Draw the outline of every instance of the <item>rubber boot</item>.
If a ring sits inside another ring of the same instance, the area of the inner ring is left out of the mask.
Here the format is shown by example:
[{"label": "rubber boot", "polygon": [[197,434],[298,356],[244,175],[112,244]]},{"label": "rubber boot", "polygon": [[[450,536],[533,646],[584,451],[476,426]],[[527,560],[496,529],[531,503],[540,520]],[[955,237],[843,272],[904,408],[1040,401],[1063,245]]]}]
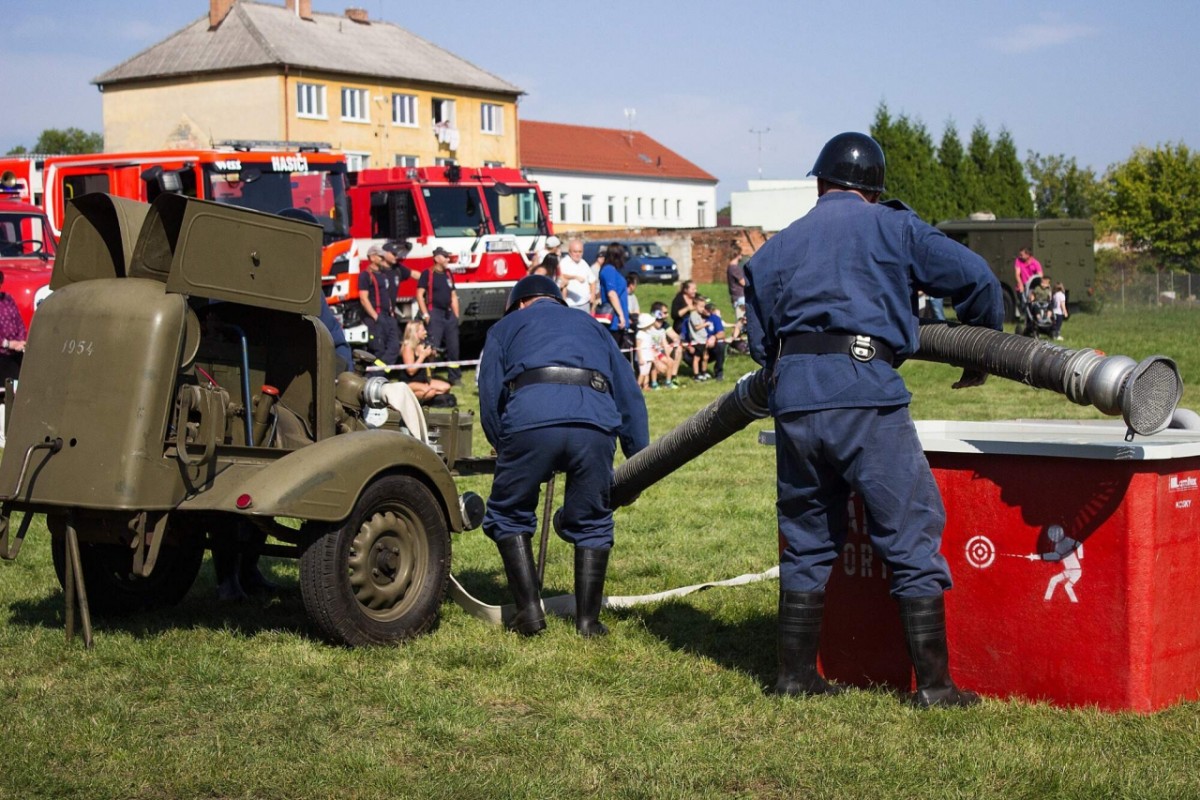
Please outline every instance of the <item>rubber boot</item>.
[{"label": "rubber boot", "polygon": [[508,624],[509,628],[524,636],[534,636],[546,628],[546,622],[544,612],[541,604],[531,546],[531,534],[522,534],[502,539],[496,543],[502,558],[510,590],[514,598],[516,612]]},{"label": "rubber boot", "polygon": [[920,708],[941,707],[964,707],[977,704],[981,698],[976,693],[959,689],[950,678],[948,648],[946,634],[944,594],[930,597],[899,599],[900,611],[907,645],[916,676],[916,691],[912,698],[912,704]]},{"label": "rubber boot", "polygon": [[233,601],[246,599],[247,595],[239,579],[238,568],[239,554],[235,543],[230,542],[219,545],[214,545],[212,549],[213,566],[217,585],[217,596],[220,601]]},{"label": "rubber boot", "polygon": [[842,694],[845,688],[828,683],[817,671],[817,660],[825,597],[824,592],[798,592],[781,590],[778,617],[778,679],[773,691],[777,695],[797,696]]},{"label": "rubber boot", "polygon": [[599,615],[602,604],[604,586],[610,550],[576,547],[574,552],[576,623],[576,629],[579,635],[588,638],[607,635],[607,627],[599,621]]}]

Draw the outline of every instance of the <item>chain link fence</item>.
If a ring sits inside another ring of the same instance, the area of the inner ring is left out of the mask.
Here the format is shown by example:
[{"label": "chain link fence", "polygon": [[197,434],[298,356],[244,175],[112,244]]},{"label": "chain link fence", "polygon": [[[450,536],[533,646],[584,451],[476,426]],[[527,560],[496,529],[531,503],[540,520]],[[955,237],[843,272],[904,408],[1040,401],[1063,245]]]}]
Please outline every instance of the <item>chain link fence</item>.
[{"label": "chain link fence", "polygon": [[1150,271],[1134,268],[1128,265],[1113,265],[1108,269],[1097,271],[1095,285],[1095,299],[1101,307],[1124,310],[1168,306],[1200,309],[1200,300],[1196,299],[1200,291],[1200,273],[1164,270]]}]

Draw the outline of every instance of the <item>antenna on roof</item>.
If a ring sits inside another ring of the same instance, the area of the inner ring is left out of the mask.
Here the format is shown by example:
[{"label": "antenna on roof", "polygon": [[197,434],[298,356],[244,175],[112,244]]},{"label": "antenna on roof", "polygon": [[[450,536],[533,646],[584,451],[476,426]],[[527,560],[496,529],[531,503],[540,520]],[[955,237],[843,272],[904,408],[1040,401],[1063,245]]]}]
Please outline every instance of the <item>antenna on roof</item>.
[{"label": "antenna on roof", "polygon": [[624,114],[627,120],[627,139],[631,147],[634,139],[633,124],[637,113],[635,108],[624,108]]},{"label": "antenna on roof", "polygon": [[762,135],[770,132],[770,128],[768,126],[767,128],[760,130],[751,129],[749,132],[753,135],[757,135],[758,162],[758,166],[757,170],[759,179],[762,180]]}]

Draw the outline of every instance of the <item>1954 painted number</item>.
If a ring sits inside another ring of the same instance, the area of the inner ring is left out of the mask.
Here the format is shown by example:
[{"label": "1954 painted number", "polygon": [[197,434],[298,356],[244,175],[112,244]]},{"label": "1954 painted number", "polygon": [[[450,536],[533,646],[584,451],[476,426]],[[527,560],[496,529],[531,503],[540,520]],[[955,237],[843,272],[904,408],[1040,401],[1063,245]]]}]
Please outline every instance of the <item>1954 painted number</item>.
[{"label": "1954 painted number", "polygon": [[62,348],[62,352],[69,355],[90,356],[93,352],[93,341],[81,340],[65,340]]}]

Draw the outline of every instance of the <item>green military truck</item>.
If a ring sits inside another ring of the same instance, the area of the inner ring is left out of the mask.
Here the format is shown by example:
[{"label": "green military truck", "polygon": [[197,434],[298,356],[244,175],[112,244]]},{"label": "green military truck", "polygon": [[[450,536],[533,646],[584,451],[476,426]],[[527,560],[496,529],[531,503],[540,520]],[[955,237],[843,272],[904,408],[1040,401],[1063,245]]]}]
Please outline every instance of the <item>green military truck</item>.
[{"label": "green military truck", "polygon": [[1087,301],[1092,297],[1095,276],[1094,229],[1091,221],[1079,219],[1017,219],[983,220],[970,219],[941,222],[937,227],[949,236],[984,257],[1003,286],[1006,319],[1013,320],[1017,313],[1013,264],[1020,249],[1027,247],[1042,265],[1044,273],[1055,282],[1062,282],[1071,307]]}]

